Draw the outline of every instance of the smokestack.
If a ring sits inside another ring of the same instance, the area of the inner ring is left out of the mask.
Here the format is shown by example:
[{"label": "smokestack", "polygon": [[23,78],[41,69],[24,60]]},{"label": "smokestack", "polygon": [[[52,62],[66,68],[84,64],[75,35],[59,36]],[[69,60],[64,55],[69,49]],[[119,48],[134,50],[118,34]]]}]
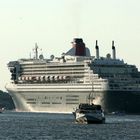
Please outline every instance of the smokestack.
[{"label": "smokestack", "polygon": [[96,58],[99,59],[99,49],[97,39],[96,41],[96,47],[95,45],[96,53]]},{"label": "smokestack", "polygon": [[73,42],[72,43],[74,48],[75,46],[75,51],[76,49],[75,54],[77,56],[86,56],[86,48],[84,43],[82,39],[80,38],[74,38]]},{"label": "smokestack", "polygon": [[114,41],[112,41],[112,53],[113,59],[116,59],[116,52],[114,44]]}]

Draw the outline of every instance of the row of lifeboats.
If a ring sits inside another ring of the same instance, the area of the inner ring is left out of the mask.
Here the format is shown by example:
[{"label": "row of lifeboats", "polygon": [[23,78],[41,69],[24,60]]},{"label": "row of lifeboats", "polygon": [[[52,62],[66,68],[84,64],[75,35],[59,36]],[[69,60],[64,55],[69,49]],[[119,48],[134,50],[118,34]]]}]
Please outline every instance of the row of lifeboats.
[{"label": "row of lifeboats", "polygon": [[21,81],[52,81],[63,80],[67,80],[71,78],[68,76],[21,76],[23,77],[19,77],[18,80]]}]

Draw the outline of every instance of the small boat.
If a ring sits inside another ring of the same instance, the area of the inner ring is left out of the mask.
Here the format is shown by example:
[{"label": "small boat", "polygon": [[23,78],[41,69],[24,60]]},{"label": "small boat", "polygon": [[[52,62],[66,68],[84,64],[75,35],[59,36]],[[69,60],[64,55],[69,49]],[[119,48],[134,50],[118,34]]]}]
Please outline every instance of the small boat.
[{"label": "small boat", "polygon": [[4,109],[5,108],[0,108],[0,113],[3,113]]},{"label": "small boat", "polygon": [[78,106],[80,107],[74,111],[73,114],[75,118],[75,121],[78,123],[90,124],[91,123],[105,123],[105,116],[103,111],[101,107],[101,105],[96,105],[92,103],[93,104],[86,103],[82,103]]},{"label": "small boat", "polygon": [[95,98],[93,96],[93,88],[92,91],[89,95],[89,102],[87,103],[80,103],[78,108],[73,112],[74,118],[75,116],[75,121],[78,123],[84,123],[88,124],[93,123],[105,123],[105,117],[104,112],[101,106],[102,105],[94,104],[93,101]]}]

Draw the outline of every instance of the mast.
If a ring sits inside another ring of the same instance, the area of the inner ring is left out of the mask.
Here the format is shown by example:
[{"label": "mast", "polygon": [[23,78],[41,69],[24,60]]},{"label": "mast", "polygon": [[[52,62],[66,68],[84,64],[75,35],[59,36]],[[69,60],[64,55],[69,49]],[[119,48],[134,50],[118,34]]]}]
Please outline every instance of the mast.
[{"label": "mast", "polygon": [[[94,89],[93,84],[94,84],[93,79],[93,75],[90,74],[90,77],[92,81],[91,85],[92,83],[91,87],[92,85],[91,89],[92,88],[90,93],[89,94],[89,103],[90,105],[93,104],[93,100],[95,99],[93,96]],[[92,77],[91,78],[91,76],[92,76]]]},{"label": "mast", "polygon": [[38,59],[38,46],[36,42],[35,45],[35,59]]}]

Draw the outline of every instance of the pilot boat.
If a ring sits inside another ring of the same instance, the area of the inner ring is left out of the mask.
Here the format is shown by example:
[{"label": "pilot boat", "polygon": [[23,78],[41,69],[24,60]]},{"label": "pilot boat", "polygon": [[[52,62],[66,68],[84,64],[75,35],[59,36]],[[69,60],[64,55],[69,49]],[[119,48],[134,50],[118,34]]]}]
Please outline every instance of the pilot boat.
[{"label": "pilot boat", "polygon": [[89,103],[80,103],[78,107],[73,113],[74,117],[75,117],[75,121],[78,123],[87,123],[85,124],[94,123],[105,123],[105,117],[104,112],[101,106],[102,105],[96,104],[95,103],[94,105],[93,100],[95,98],[91,97],[91,92],[89,95]]}]

